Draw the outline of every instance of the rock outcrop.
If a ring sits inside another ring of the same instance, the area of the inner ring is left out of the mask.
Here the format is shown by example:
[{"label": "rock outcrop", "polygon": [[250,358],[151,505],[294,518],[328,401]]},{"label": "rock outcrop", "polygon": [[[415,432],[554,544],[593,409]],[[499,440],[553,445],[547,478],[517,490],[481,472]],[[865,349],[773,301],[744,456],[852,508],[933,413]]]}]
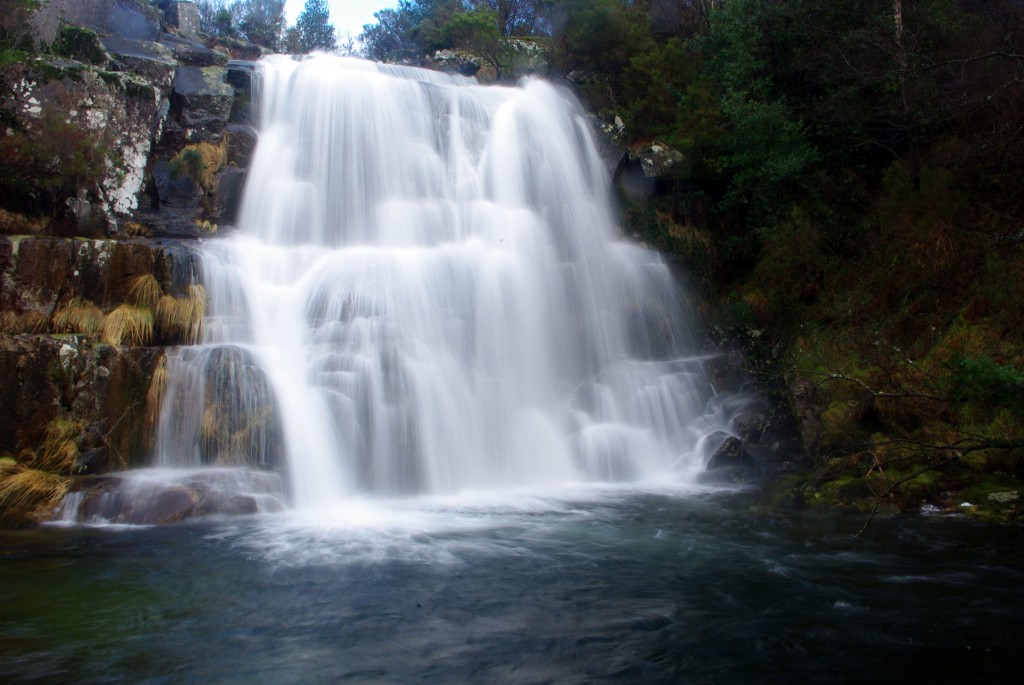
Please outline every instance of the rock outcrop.
[{"label": "rock outcrop", "polygon": [[[51,0],[30,19],[34,37],[47,55],[28,57],[0,68],[0,108],[5,128],[1,139],[5,162],[0,177],[0,479],[37,468],[62,477],[145,465],[152,445],[154,387],[158,394],[165,345],[193,341],[204,305],[199,260],[191,239],[208,237],[236,217],[255,140],[248,113],[253,63],[229,62],[229,53],[258,58],[260,51],[240,42],[225,50],[199,33],[197,8],[190,2],[127,0]],[[241,497],[213,503],[208,487],[180,484],[156,496],[156,519],[173,519],[183,503],[193,512],[245,510],[255,505]],[[166,304],[188,305],[192,321],[170,321]],[[121,331],[112,322],[119,314],[141,329]],[[54,435],[62,435],[59,460],[52,458]],[[135,520],[137,513],[112,513],[114,519]],[[0,490],[0,519],[5,518],[3,494]]]}]

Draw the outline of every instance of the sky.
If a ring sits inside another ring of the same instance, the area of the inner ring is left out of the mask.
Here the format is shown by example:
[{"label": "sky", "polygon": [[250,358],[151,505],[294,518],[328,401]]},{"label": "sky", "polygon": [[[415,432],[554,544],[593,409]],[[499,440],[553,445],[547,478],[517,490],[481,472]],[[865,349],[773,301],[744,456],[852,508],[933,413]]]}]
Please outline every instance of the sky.
[{"label": "sky", "polygon": [[[338,35],[343,39],[348,33],[354,38],[360,34],[364,24],[374,23],[374,13],[385,8],[394,8],[399,0],[328,0],[330,19]],[[306,0],[287,0],[285,7],[288,24],[293,25],[302,11]]]}]

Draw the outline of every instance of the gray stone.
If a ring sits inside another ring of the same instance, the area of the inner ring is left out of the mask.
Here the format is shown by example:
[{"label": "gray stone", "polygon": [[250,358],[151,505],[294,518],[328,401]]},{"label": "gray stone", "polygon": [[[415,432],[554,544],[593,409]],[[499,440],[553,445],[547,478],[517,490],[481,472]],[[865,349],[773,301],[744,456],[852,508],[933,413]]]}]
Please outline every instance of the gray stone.
[{"label": "gray stone", "polygon": [[686,171],[686,161],[682,153],[662,143],[656,142],[650,145],[632,148],[629,152],[629,158],[638,162],[645,176],[651,179],[663,178],[669,176],[677,176]]},{"label": "gray stone", "polygon": [[24,72],[13,89],[0,95],[0,106],[16,116],[22,129],[45,136],[56,115],[96,139],[107,159],[98,178],[88,184],[79,184],[80,193],[65,207],[61,218],[67,225],[65,232],[95,235],[95,226],[117,229],[114,217],[127,215],[137,207],[154,135],[161,126],[165,115],[166,87],[130,73],[98,69],[67,60],[41,59],[17,67]]},{"label": "gray stone", "polygon": [[202,67],[218,66],[223,67],[228,65],[228,57],[225,53],[213,50],[198,42],[187,38],[170,34],[163,34],[162,43],[173,52],[175,58],[183,65]]},{"label": "gray stone", "polygon": [[997,492],[989,494],[987,498],[989,501],[1001,504],[1009,504],[1017,501],[1019,496],[1019,491],[1004,491],[1002,492]]},{"label": "gray stone", "polygon": [[18,312],[39,311],[48,315],[74,297],[79,297],[93,302],[102,308],[110,308],[121,302],[129,281],[139,274],[152,273],[166,293],[184,295],[198,269],[198,258],[192,247],[177,242],[139,238],[116,240],[82,240],[48,237],[23,237],[0,238],[0,256],[9,249],[11,255],[0,275],[0,309]]},{"label": "gray stone", "polygon": [[47,0],[33,17],[31,23],[38,38],[45,43],[52,43],[61,25],[83,26],[93,29],[101,34],[146,41],[155,41],[160,33],[161,12],[144,0]]},{"label": "gray stone", "polygon": [[199,34],[200,22],[200,17],[198,8],[196,4],[190,0],[178,0],[170,4],[167,14],[169,22],[172,26],[176,27],[179,35],[194,37]]},{"label": "gray stone", "polygon": [[246,124],[240,124],[232,123],[227,126],[228,144],[227,164],[242,167],[249,167],[258,139],[257,132],[253,127]]},{"label": "gray stone", "polygon": [[100,39],[106,50],[111,55],[115,68],[121,71],[132,72],[149,80],[163,89],[169,88],[178,65],[171,49],[159,43],[125,38],[117,36],[110,36]]},{"label": "gray stone", "polygon": [[219,143],[224,133],[231,110],[235,90],[225,82],[227,69],[223,67],[201,67],[183,66],[178,69],[175,76],[171,100],[171,114],[182,129],[185,142],[191,143],[198,142]]},{"label": "gray stone", "polygon": [[218,515],[243,515],[266,511],[282,510],[283,484],[279,476],[272,472],[218,469],[210,469],[175,476],[142,470],[134,472],[85,477],[76,480],[69,496],[59,510],[59,516],[65,520],[107,522],[139,525],[172,523],[197,516]]},{"label": "gray stone", "polygon": [[238,167],[226,167],[217,173],[217,212],[215,218],[218,223],[232,224],[236,222],[241,203],[247,173],[246,169]]}]

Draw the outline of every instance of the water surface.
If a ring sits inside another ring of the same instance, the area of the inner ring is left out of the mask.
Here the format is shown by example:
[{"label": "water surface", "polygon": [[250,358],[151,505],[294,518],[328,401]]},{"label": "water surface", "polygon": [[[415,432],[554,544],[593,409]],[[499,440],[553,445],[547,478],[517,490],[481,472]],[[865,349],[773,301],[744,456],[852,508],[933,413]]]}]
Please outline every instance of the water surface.
[{"label": "water surface", "polygon": [[863,520],[767,516],[750,511],[751,495],[610,489],[496,499],[486,495],[456,499],[360,500],[305,518],[300,513],[202,521],[166,527],[53,528],[0,533],[0,679],[9,683],[856,683],[1017,683],[1024,674],[1024,557],[1019,530],[922,515],[874,523],[863,539],[851,539]]}]

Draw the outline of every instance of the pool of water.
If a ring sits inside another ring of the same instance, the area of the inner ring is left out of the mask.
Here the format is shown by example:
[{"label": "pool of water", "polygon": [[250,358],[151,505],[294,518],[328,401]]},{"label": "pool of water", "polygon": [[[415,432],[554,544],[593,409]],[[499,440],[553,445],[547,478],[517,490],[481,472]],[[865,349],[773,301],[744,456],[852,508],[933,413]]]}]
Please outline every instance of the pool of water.
[{"label": "pool of water", "polygon": [[853,538],[863,519],[769,516],[752,511],[750,494],[610,490],[501,498],[485,495],[449,500],[360,501],[314,515],[286,514],[199,521],[164,527],[51,528],[0,532],[0,681],[8,683],[621,683],[1019,683],[1024,675],[1024,551],[1020,529],[924,515],[874,522],[862,538]]}]

